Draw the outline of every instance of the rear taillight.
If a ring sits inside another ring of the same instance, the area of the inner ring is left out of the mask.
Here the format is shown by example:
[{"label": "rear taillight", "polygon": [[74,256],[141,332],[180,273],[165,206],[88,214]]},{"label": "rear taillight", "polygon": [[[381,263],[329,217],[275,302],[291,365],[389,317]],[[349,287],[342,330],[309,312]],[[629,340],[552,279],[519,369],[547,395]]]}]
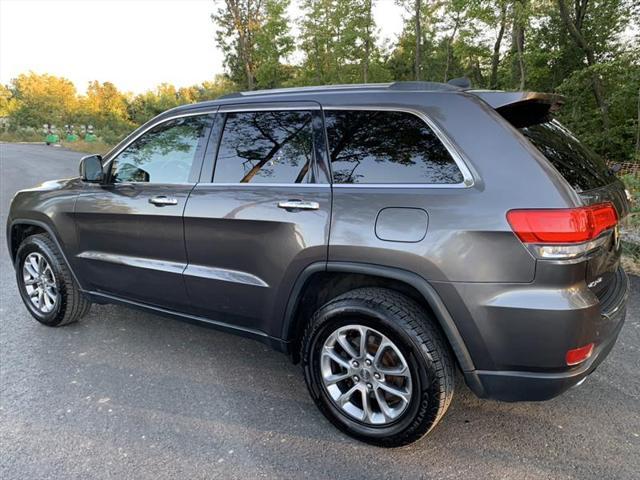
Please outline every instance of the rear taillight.
[{"label": "rear taillight", "polygon": [[567,209],[510,210],[507,214],[507,219],[514,232],[522,242],[531,247],[535,254],[544,258],[573,258],[584,254],[600,246],[605,242],[607,238],[600,238],[601,234],[617,225],[618,217],[614,206],[609,202],[596,205]]}]

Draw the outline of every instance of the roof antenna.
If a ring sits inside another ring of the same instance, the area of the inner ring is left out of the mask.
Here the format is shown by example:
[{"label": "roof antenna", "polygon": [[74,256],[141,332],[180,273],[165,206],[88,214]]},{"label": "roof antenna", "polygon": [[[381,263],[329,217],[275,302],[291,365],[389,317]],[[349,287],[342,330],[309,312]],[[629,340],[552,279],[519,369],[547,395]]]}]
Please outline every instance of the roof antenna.
[{"label": "roof antenna", "polygon": [[470,89],[471,87],[471,82],[469,78],[467,77],[457,77],[459,78],[455,78],[448,81],[447,84],[458,87],[462,89]]}]

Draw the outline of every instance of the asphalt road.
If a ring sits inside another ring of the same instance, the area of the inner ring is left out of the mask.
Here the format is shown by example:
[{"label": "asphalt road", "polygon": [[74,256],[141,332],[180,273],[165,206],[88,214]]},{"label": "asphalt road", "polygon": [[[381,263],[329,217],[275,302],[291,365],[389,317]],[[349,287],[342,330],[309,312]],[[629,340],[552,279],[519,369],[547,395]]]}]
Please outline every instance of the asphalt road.
[{"label": "asphalt road", "polygon": [[[314,478],[377,479],[416,478],[456,479],[467,478],[638,479],[640,470],[640,322],[639,278],[632,278],[633,291],[626,325],[610,358],[581,386],[549,402],[512,404],[478,400],[461,384],[447,415],[431,436],[407,448],[388,450],[363,445],[339,433],[320,414],[309,399],[299,368],[290,364],[287,358],[257,343],[193,325],[116,306],[95,306],[82,323],[57,329],[42,326],[30,317],[19,298],[6,248],[0,244],[0,479],[79,478],[129,479],[186,478]],[[0,144],[1,221],[3,226],[13,192],[45,180],[75,175],[79,154],[52,147]]]}]

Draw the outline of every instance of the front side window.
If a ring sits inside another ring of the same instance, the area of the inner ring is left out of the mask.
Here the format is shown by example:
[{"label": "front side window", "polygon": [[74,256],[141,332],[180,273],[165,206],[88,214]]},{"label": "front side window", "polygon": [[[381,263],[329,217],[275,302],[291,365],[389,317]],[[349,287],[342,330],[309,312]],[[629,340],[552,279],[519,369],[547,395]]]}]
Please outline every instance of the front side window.
[{"label": "front side window", "polygon": [[156,126],[137,139],[124,150],[114,159],[112,169],[112,181],[116,183],[131,182],[143,182],[172,184],[189,182],[199,154],[199,149],[206,143],[205,134],[211,121],[209,116],[200,115],[180,118],[168,121]]},{"label": "front side window", "polygon": [[380,184],[400,183],[405,184],[457,184],[463,182],[463,177],[451,155],[430,127],[418,117],[410,113],[390,111],[325,111],[325,118],[333,182],[343,184],[369,183]]},{"label": "front side window", "polygon": [[262,111],[253,112],[228,113],[219,147],[214,176],[214,183],[303,183],[308,181],[313,157],[313,138],[312,115],[311,111]]}]

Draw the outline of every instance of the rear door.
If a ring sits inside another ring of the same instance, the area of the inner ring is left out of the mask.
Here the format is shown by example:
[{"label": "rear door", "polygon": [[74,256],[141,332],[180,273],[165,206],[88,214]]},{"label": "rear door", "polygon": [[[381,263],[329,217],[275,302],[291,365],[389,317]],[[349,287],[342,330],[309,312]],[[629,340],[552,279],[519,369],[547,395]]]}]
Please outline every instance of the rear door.
[{"label": "rear door", "polygon": [[321,159],[323,138],[321,112],[318,104],[303,102],[283,106],[279,104],[231,105],[220,108],[214,133],[219,138],[209,143],[214,152],[206,158],[216,158],[215,169],[204,167],[202,180],[193,190],[184,212],[185,240],[189,263],[184,273],[193,313],[247,331],[279,337],[283,310],[295,279],[305,267],[314,262],[326,261],[331,201],[331,188]]},{"label": "rear door", "polygon": [[188,303],[182,273],[187,264],[182,216],[187,199],[198,178],[213,116],[206,114],[185,116],[160,122],[137,137],[109,161],[110,178],[104,185],[88,184],[77,200],[75,214],[79,245],[79,251],[76,256],[79,273],[85,286],[92,291],[172,309],[181,310]]}]

